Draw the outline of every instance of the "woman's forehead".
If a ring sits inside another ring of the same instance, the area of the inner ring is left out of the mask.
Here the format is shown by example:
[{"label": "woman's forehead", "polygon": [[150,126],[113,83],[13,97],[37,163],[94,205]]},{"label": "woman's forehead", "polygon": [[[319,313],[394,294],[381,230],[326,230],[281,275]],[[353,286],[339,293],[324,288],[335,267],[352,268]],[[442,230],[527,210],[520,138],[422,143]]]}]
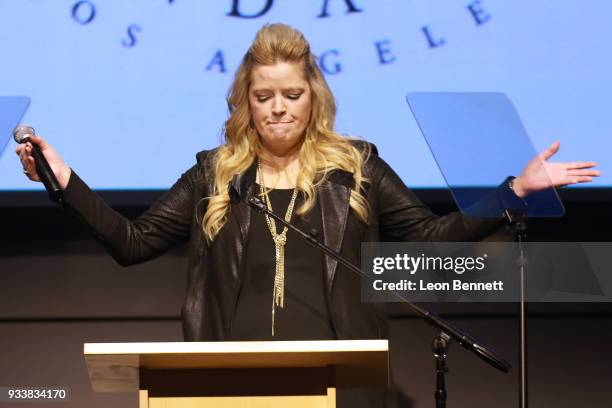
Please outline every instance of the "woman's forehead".
[{"label": "woman's forehead", "polygon": [[293,87],[300,88],[307,86],[307,81],[304,79],[301,64],[297,63],[284,62],[280,62],[272,65],[255,65],[251,72],[251,89],[256,90],[260,88],[289,88]]}]

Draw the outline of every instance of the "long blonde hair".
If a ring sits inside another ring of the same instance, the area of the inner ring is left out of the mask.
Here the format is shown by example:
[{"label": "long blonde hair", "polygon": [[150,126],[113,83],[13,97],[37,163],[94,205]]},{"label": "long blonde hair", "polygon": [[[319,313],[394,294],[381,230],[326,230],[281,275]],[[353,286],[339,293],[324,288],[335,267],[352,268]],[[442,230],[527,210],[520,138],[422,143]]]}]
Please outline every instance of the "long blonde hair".
[{"label": "long blonde hair", "polygon": [[230,201],[226,186],[234,175],[244,173],[258,156],[261,150],[259,135],[252,124],[248,98],[252,70],[255,65],[271,65],[281,62],[299,63],[303,68],[303,74],[311,88],[311,115],[299,153],[300,170],[295,187],[304,194],[304,200],[296,214],[304,214],[312,208],[316,199],[316,185],[324,179],[332,169],[340,169],[353,173],[354,184],[350,197],[350,206],[362,222],[368,223],[369,209],[363,193],[363,183],[368,182],[362,175],[362,165],[370,153],[368,143],[361,144],[367,148],[360,150],[349,139],[333,132],[336,110],[334,98],[303,34],[292,27],[282,24],[269,24],[260,29],[236,72],[233,83],[228,93],[227,101],[230,115],[225,124],[225,144],[218,149],[214,158],[214,190],[202,220],[202,228],[207,239],[212,242],[227,221]]}]

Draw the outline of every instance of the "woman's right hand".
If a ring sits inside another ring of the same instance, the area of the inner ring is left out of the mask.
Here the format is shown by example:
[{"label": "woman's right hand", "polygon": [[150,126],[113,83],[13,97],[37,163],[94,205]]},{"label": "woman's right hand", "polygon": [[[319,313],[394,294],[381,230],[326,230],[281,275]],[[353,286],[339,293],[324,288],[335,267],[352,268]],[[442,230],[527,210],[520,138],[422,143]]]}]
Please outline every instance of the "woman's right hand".
[{"label": "woman's right hand", "polygon": [[37,172],[35,160],[32,154],[33,144],[38,145],[45,158],[46,158],[62,189],[66,189],[71,173],[71,169],[64,162],[54,149],[40,137],[31,135],[28,142],[19,145],[15,151],[20,158],[23,168],[24,173],[30,180],[39,182],[41,180]]}]

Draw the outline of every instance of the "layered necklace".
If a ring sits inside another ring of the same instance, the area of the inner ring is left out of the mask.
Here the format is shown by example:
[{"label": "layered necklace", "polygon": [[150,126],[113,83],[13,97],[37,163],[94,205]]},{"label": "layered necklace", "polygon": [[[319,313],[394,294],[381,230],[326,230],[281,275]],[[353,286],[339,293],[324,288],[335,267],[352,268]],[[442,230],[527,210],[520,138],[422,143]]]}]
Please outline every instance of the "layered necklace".
[{"label": "layered necklace", "polygon": [[[266,214],[264,214],[267,225],[272,237],[275,247],[275,274],[273,284],[273,292],[271,318],[272,319],[271,330],[272,337],[275,335],[275,311],[276,307],[283,308],[284,304],[285,269],[284,265],[285,249],[288,228],[285,226],[280,234],[277,232],[275,220]],[[273,210],[271,201],[268,195],[268,191],[265,187],[263,172],[261,166],[261,162],[258,158],[258,168],[260,192],[264,199],[267,209],[272,212]],[[295,187],[292,196],[284,217],[285,221],[290,222],[292,215],[297,195],[297,190]]]}]

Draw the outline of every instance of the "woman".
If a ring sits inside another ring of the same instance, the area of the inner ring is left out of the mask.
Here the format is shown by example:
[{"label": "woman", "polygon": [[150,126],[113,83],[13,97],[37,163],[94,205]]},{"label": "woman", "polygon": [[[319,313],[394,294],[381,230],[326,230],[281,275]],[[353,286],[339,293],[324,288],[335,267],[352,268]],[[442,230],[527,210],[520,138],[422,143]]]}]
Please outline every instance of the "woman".
[{"label": "woman", "polygon": [[[123,218],[100,200],[41,138],[34,137],[30,140],[40,146],[64,190],[65,208],[88,224],[96,237],[121,265],[135,264],[156,257],[178,244],[189,242],[188,290],[182,313],[185,340],[320,339],[380,338],[386,336],[382,320],[373,305],[360,302],[360,279],[331,259],[326,258],[269,219],[252,212],[245,203],[231,204],[226,187],[234,175],[241,174],[241,188],[262,195],[268,207],[303,227],[319,233],[324,242],[354,263],[359,263],[361,241],[463,241],[480,239],[499,226],[502,222],[469,219],[456,212],[439,218],[424,206],[368,143],[347,139],[334,132],[335,105],[332,95],[303,35],[285,24],[266,25],[260,30],[238,69],[228,97],[230,115],[225,127],[225,144],[216,149],[197,153],[197,161],[158,202],[133,222]],[[531,162],[511,186],[518,197],[550,187],[590,181],[600,173],[591,169],[596,163],[547,163],[548,159],[559,149],[556,143]],[[26,175],[32,180],[39,181],[31,153],[31,144],[17,147]]]}]

